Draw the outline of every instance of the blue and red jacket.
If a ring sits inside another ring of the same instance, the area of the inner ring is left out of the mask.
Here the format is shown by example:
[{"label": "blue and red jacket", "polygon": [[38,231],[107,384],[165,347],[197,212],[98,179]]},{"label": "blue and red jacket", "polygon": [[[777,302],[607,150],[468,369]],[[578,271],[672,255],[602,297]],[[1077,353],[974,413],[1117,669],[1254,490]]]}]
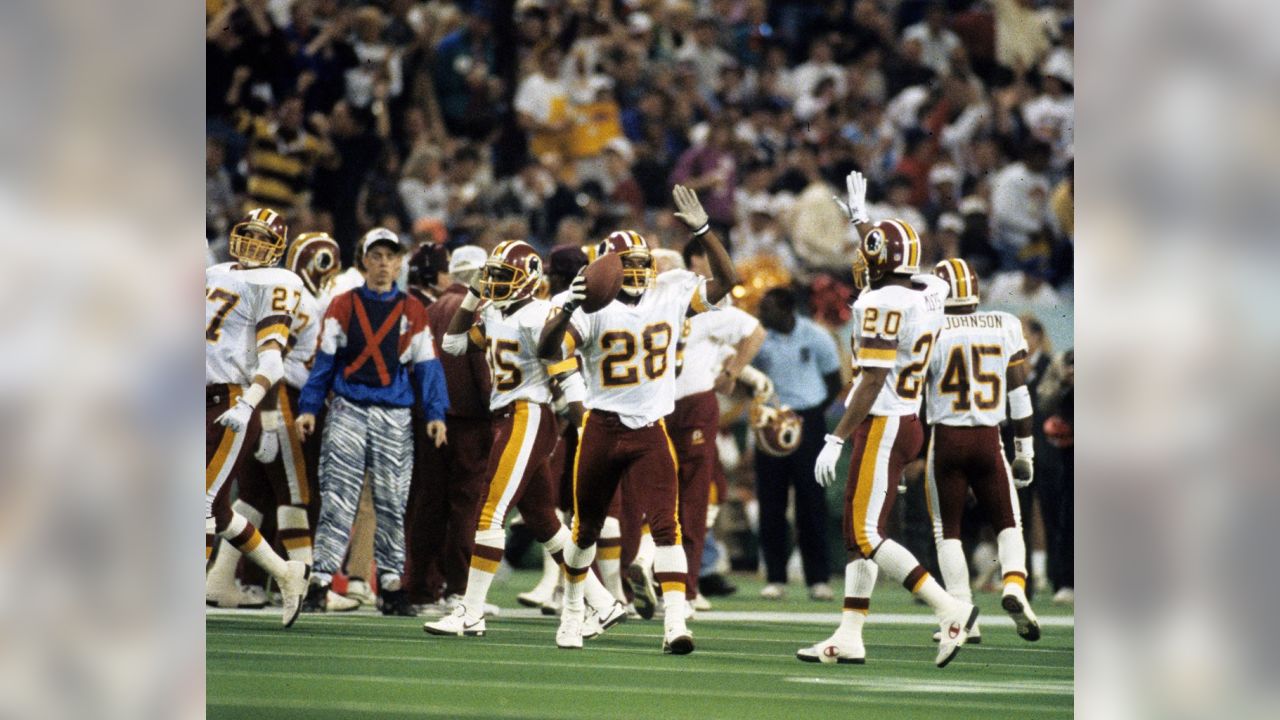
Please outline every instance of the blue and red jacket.
[{"label": "blue and red jacket", "polygon": [[398,290],[378,294],[365,285],[333,297],[325,314],[313,366],[299,399],[300,412],[316,414],[320,411],[330,390],[340,397],[359,404],[411,408],[416,390],[426,420],[443,420],[449,405],[447,389],[441,364],[435,353],[425,307],[419,300]]}]

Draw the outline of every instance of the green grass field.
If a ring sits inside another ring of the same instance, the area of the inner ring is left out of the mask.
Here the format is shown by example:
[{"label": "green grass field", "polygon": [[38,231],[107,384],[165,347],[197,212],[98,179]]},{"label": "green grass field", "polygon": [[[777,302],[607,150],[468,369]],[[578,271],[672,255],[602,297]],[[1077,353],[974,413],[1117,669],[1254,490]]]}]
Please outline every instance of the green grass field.
[{"label": "green grass field", "polygon": [[837,717],[984,719],[1058,717],[1072,714],[1074,689],[1074,628],[1071,616],[1042,598],[1036,605],[1045,625],[1042,639],[1033,645],[1016,637],[994,594],[980,594],[982,645],[966,647],[945,670],[934,667],[931,614],[900,588],[881,582],[873,599],[873,613],[864,634],[869,659],[864,666],[807,664],[793,659],[796,649],[827,637],[838,620],[837,604],[805,600],[802,587],[792,585],[790,599],[773,603],[757,599],[759,581],[734,577],[741,589],[735,597],[714,599],[715,610],[691,620],[697,648],[691,656],[675,657],[661,654],[661,620],[624,622],[576,652],[554,647],[555,619],[516,610],[515,594],[536,582],[534,573],[520,571],[490,594],[505,613],[489,620],[486,638],[429,637],[420,629],[424,619],[386,618],[367,612],[302,616],[290,631],[279,628],[278,612],[210,612],[206,620],[207,714],[209,718],[364,718],[387,717],[493,718],[768,718]]}]

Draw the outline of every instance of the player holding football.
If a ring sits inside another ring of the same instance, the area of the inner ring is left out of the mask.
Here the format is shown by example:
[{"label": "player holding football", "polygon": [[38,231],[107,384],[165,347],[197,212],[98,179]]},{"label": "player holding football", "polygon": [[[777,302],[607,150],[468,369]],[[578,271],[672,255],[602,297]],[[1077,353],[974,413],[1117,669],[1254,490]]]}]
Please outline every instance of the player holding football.
[{"label": "player holding football", "polygon": [[[1015,490],[1028,486],[1033,478],[1032,403],[1026,383],[1027,347],[1018,317],[999,311],[978,312],[979,289],[977,276],[962,258],[939,261],[933,272],[949,285],[945,323],[929,364],[926,394],[931,436],[926,467],[926,489],[941,573],[949,594],[966,604],[972,600],[968,568],[960,538],[961,520],[969,488],[997,532],[998,555],[1003,576],[1002,608],[1014,619],[1018,635],[1031,642],[1040,638],[1040,628],[1026,596],[1026,550],[1022,532],[1019,502]],[[1015,436],[1015,459],[1011,470],[1006,462],[999,425],[1006,416],[1006,391],[1009,408]],[[977,639],[976,625],[970,635]]]},{"label": "player holding football", "polygon": [[547,320],[538,344],[539,357],[549,360],[569,357],[580,352],[587,380],[586,411],[574,460],[574,513],[572,541],[565,546],[567,585],[556,645],[563,648],[582,647],[584,581],[596,554],[596,543],[611,501],[623,476],[644,486],[643,509],[655,543],[654,579],[661,585],[665,610],[663,652],[687,655],[695,648],[685,620],[686,564],[678,516],[678,473],[675,454],[663,420],[674,408],[676,391],[675,368],[678,335],[685,317],[707,311],[736,284],[736,272],[720,240],[709,228],[707,215],[694,191],[676,184],[673,193],[677,215],[707,247],[713,279],[708,281],[687,270],[673,270],[657,276],[654,260],[643,237],[633,231],[614,232],[597,245],[597,254],[618,253],[622,264],[622,286],[616,297],[600,310],[589,314],[577,307],[587,297],[586,276],[578,276],[563,306]]},{"label": "player holding football", "polygon": [[214,535],[220,535],[276,579],[282,593],[284,627],[290,627],[296,619],[307,584],[309,568],[303,561],[281,559],[254,525],[230,507],[227,481],[236,475],[249,449],[255,446],[262,428],[255,409],[284,373],[283,353],[289,341],[290,327],[302,297],[302,282],[295,274],[273,266],[279,261],[287,243],[287,228],[281,216],[271,209],[252,209],[231,229],[229,250],[235,262],[216,265],[206,269],[206,561],[212,551]]},{"label": "player holding football", "polygon": [[[513,503],[535,537],[559,563],[571,533],[556,514],[549,459],[560,438],[551,402],[553,373],[570,402],[580,403],[585,390],[574,357],[545,366],[536,353],[539,335],[552,305],[533,296],[542,276],[542,261],[532,246],[522,240],[501,242],[493,251],[452,318],[441,344],[444,352],[457,356],[471,350],[484,352],[493,379],[489,405],[494,419],[494,439],[488,462],[488,485],[477,526],[464,599],[452,614],[423,626],[432,635],[483,636],[486,632],[484,611],[485,599],[505,549],[505,518]],[[590,573],[586,585],[587,599],[599,623],[592,636],[626,618],[625,608]]]},{"label": "player holding football", "polygon": [[857,251],[866,262],[866,287],[853,305],[856,357],[860,371],[842,417],[815,462],[816,480],[825,487],[834,481],[844,441],[852,435],[854,443],[844,497],[843,526],[848,557],[845,574],[845,593],[841,624],[831,637],[797,652],[798,659],[811,663],[834,657],[838,663],[865,663],[862,629],[879,568],[932,607],[942,630],[936,665],[944,668],[961,648],[979,612],[974,605],[952,598],[925,570],[904,546],[883,536],[883,524],[892,509],[903,466],[918,456],[924,441],[918,414],[922,397],[925,371],[942,322],[947,283],[931,275],[920,275],[918,267],[921,251],[919,238],[909,224],[897,219],[870,224],[866,209],[866,181],[859,172],[848,175],[848,214],[862,238]]}]

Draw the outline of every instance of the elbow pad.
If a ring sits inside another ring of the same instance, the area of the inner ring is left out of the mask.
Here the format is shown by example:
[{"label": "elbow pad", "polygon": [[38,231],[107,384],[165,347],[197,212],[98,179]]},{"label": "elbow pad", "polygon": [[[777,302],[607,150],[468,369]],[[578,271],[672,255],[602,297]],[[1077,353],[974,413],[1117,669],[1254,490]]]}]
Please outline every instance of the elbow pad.
[{"label": "elbow pad", "polygon": [[1024,385],[1016,388],[1008,393],[1010,417],[1014,420],[1020,420],[1029,418],[1033,415],[1033,410],[1028,388]]},{"label": "elbow pad", "polygon": [[586,389],[584,380],[579,372],[573,372],[566,376],[559,378],[558,382],[564,399],[565,403],[582,402],[585,400]]},{"label": "elbow pad", "polygon": [[456,356],[462,355],[466,352],[469,340],[467,333],[447,333],[442,337],[441,348],[448,354]]}]

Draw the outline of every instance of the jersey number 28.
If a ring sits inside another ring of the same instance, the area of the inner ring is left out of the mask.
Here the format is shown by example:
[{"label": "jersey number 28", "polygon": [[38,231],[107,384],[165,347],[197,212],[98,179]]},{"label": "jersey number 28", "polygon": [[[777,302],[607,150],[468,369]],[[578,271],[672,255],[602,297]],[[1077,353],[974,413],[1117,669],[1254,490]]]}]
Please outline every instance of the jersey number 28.
[{"label": "jersey number 28", "polygon": [[[601,362],[601,384],[605,387],[619,387],[637,384],[639,380],[639,368],[634,361],[639,343],[633,332],[622,330],[604,332],[600,337],[601,348],[607,352]],[[672,328],[667,322],[660,322],[647,325],[641,335],[644,354],[641,363],[646,377],[654,381],[663,376],[667,368],[667,351],[672,339]]]}]

